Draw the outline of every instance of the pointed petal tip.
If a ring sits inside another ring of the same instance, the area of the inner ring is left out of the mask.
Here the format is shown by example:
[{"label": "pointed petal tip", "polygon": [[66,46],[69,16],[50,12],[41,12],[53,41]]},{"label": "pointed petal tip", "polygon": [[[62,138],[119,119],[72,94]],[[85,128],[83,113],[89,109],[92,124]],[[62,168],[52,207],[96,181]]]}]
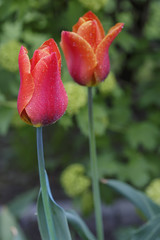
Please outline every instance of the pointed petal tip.
[{"label": "pointed petal tip", "polygon": [[121,29],[123,29],[125,24],[126,23],[118,23]]},{"label": "pointed petal tip", "polygon": [[95,18],[96,17],[97,19],[97,16],[90,10],[86,13],[85,13],[83,17],[91,17]]},{"label": "pointed petal tip", "polygon": [[56,43],[53,38],[51,38],[47,40],[40,46],[41,49],[42,45],[44,48],[44,46],[48,46],[56,44]]},{"label": "pointed petal tip", "polygon": [[62,31],[61,34],[62,37],[65,37],[69,35],[71,33],[68,31]]},{"label": "pointed petal tip", "polygon": [[70,33],[66,31],[62,31],[61,34],[61,38],[60,45],[63,51],[63,45],[66,39],[69,34],[67,33]]},{"label": "pointed petal tip", "polygon": [[67,36],[68,34],[69,36],[69,32],[67,31],[62,31],[61,34],[61,38],[60,45],[61,45],[63,41]]},{"label": "pointed petal tip", "polygon": [[27,48],[22,45],[19,52],[20,56],[22,54],[28,54],[28,52]]}]

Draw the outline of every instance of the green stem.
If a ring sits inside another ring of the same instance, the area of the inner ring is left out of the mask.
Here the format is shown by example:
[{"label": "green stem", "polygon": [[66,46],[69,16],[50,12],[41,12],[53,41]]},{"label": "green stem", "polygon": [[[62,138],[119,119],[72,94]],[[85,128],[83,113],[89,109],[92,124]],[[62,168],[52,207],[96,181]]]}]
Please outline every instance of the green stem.
[{"label": "green stem", "polygon": [[42,128],[43,127],[37,127],[37,149],[38,161],[39,173],[42,196],[42,199],[44,207],[45,214],[47,223],[48,231],[50,239],[51,240],[57,240],[55,231],[54,226],[52,220],[51,212],[49,202],[49,198],[47,188],[46,176],[45,169],[45,163],[44,158],[43,145]]},{"label": "green stem", "polygon": [[103,227],[102,215],[101,208],[101,203],[99,186],[98,171],[97,163],[96,148],[95,138],[94,131],[93,111],[92,89],[90,86],[88,89],[88,107],[89,125],[89,134],[90,152],[90,161],[91,165],[92,181],[93,194],[94,202],[95,213],[96,221],[96,225],[98,240],[104,240]]}]

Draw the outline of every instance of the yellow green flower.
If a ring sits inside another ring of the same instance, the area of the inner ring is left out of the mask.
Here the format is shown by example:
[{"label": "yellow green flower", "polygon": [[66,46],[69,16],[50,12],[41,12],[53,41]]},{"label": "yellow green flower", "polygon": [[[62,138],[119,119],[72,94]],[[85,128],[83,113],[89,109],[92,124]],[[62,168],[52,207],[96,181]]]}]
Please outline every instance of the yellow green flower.
[{"label": "yellow green flower", "polygon": [[146,189],[146,194],[156,203],[160,205],[160,178],[156,178],[158,179],[154,179],[149,185]]},{"label": "yellow green flower", "polygon": [[98,88],[100,92],[104,95],[107,95],[111,93],[116,89],[117,85],[116,79],[114,74],[111,72],[110,72],[107,78],[102,82],[98,85]]},{"label": "yellow green flower", "polygon": [[64,84],[68,97],[68,105],[67,110],[66,112],[71,115],[76,114],[79,112],[80,108],[81,108],[86,105],[87,101],[87,89],[84,87],[78,85],[73,82],[68,82]]},{"label": "yellow green flower", "polygon": [[13,41],[10,41],[1,45],[0,48],[0,65],[5,69],[11,72],[16,72],[18,69],[18,55],[21,47],[21,43],[15,40],[11,40]]},{"label": "yellow green flower", "polygon": [[83,165],[77,163],[69,166],[62,172],[61,177],[61,183],[64,189],[64,190],[68,196],[73,197],[79,196],[81,194],[89,187],[91,183],[90,179],[86,176],[85,175],[85,169]]}]

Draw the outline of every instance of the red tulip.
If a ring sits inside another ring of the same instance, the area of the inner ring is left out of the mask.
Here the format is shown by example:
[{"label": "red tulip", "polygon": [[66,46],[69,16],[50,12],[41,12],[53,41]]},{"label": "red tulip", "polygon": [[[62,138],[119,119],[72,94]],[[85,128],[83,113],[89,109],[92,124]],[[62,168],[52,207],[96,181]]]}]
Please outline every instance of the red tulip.
[{"label": "red tulip", "polygon": [[64,113],[67,107],[68,102],[68,98],[61,79],[61,56],[58,47],[53,39],[49,39],[49,40],[45,42],[35,51],[31,60],[29,60],[28,53],[26,48],[22,46],[20,50],[19,57],[20,84],[17,106],[20,117],[28,124],[33,125],[37,127],[47,125],[52,123],[58,120]]},{"label": "red tulip", "polygon": [[110,29],[107,35],[105,36],[104,30],[99,19],[90,11],[83,16],[79,20],[73,27],[72,32],[64,31],[62,33],[61,40],[60,44],[64,53],[69,71],[72,77],[75,81],[81,85],[89,86],[93,86],[104,80],[107,76],[110,70],[110,65],[108,51],[110,46],[112,42],[122,29],[124,25],[123,23],[118,23]]}]

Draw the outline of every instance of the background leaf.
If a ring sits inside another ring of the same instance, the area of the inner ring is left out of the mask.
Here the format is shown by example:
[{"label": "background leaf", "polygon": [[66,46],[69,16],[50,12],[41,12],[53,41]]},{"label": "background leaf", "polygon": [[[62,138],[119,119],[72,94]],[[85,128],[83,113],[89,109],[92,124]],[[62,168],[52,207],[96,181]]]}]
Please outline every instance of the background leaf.
[{"label": "background leaf", "polygon": [[130,239],[133,240],[143,240],[141,239],[150,240],[160,240],[160,214],[159,214],[153,218],[149,221],[136,231],[135,232],[132,238]]},{"label": "background leaf", "polygon": [[133,203],[136,207],[140,209],[146,217],[150,219],[159,213],[160,213],[160,206],[157,205],[143,193],[137,190],[125,183],[115,180],[102,180],[103,183],[109,186],[121,194]]},{"label": "background leaf", "polygon": [[66,211],[66,215],[68,222],[75,230],[82,238],[84,240],[96,240],[95,236],[92,234],[86,225],[78,215],[73,211]]},{"label": "background leaf", "polygon": [[21,194],[14,199],[10,202],[9,201],[8,206],[10,210],[14,215],[15,216],[20,217],[27,208],[31,203],[32,202],[36,199],[38,192],[38,188],[34,188],[34,189],[28,191],[22,194]]},{"label": "background leaf", "polygon": [[0,211],[0,239],[5,240],[27,240],[22,230],[14,217],[7,207],[2,207]]}]

